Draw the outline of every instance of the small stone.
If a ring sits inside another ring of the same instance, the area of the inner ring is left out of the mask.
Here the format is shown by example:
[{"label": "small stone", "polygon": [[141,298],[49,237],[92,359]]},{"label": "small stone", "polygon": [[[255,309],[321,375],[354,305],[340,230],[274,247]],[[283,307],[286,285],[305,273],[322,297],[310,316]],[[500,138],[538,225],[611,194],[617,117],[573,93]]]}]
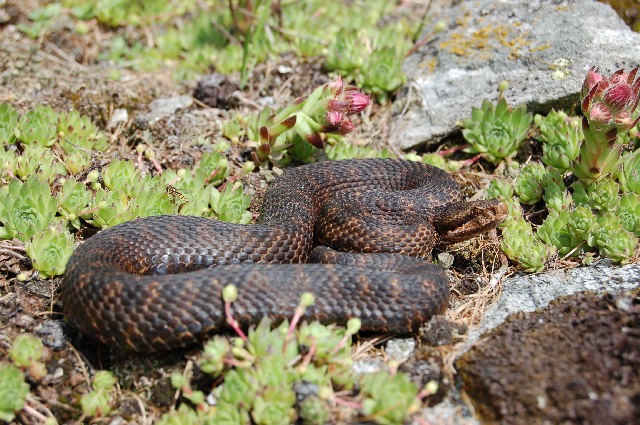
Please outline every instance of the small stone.
[{"label": "small stone", "polygon": [[31,316],[27,314],[23,313],[22,314],[18,314],[15,319],[15,325],[24,328],[28,328],[34,323],[35,319]]},{"label": "small stone", "polygon": [[420,335],[423,342],[432,346],[449,345],[453,343],[453,332],[454,328],[451,322],[444,316],[438,315],[432,317],[430,321],[425,326],[420,329]]},{"label": "small stone", "polygon": [[385,364],[383,360],[379,358],[375,358],[369,357],[357,361],[353,364],[352,368],[356,374],[360,375],[377,372],[385,368]]},{"label": "small stone", "polygon": [[41,338],[44,345],[49,347],[56,351],[61,350],[65,345],[66,339],[63,328],[62,322],[53,320],[47,320],[35,329],[35,333]]},{"label": "small stone", "polygon": [[107,125],[107,129],[112,129],[118,126],[118,124],[122,123],[126,123],[128,119],[128,113],[127,109],[119,108],[114,110],[112,115]]},{"label": "small stone", "polygon": [[294,382],[293,389],[296,395],[297,402],[301,403],[309,397],[312,396],[316,396],[318,393],[319,385],[312,383],[308,381],[303,380],[295,383]]},{"label": "small stone", "polygon": [[617,308],[624,311],[628,311],[632,309],[633,305],[632,301],[631,299],[627,297],[622,296],[618,298],[617,298],[615,302]]},{"label": "small stone", "polygon": [[402,363],[406,361],[413,353],[415,349],[415,340],[412,338],[395,338],[388,341],[386,345],[385,351],[389,359],[397,362],[398,363]]},{"label": "small stone", "polygon": [[446,269],[450,268],[453,264],[454,260],[454,256],[451,254],[446,252],[442,252],[437,255],[438,265]]},{"label": "small stone", "polygon": [[161,119],[168,117],[175,113],[176,111],[190,107],[193,103],[191,96],[185,95],[177,96],[169,98],[162,98],[154,100],[149,103],[150,112],[146,114],[141,114],[136,117],[137,124],[143,128],[151,126]]}]

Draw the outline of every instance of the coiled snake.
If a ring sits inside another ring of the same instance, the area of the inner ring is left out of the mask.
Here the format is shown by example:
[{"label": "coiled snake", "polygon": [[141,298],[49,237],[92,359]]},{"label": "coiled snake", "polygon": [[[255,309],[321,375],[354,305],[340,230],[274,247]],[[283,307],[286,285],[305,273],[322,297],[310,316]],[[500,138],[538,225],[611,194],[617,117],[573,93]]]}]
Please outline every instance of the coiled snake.
[{"label": "coiled snake", "polygon": [[[422,163],[387,159],[363,159],[314,163],[289,170],[271,184],[264,198],[259,224],[241,225],[187,216],[160,216],[143,218],[121,224],[96,234],[76,249],[68,263],[64,278],[63,299],[65,315],[80,331],[105,343],[141,351],[167,350],[200,341],[207,335],[226,326],[221,291],[228,284],[236,285],[240,294],[233,306],[234,318],[242,325],[254,324],[265,315],[277,320],[292,317],[303,291],[313,292],[316,302],[306,310],[306,317],[334,323],[345,323],[350,317],[360,317],[365,330],[399,332],[415,330],[432,315],[444,311],[448,302],[448,280],[444,271],[426,261],[435,244],[465,240],[493,227],[504,217],[504,205],[497,201],[463,201],[454,179],[444,171]],[[310,259],[337,264],[273,264],[278,263],[305,263]],[[345,254],[338,251],[380,254]]]}]

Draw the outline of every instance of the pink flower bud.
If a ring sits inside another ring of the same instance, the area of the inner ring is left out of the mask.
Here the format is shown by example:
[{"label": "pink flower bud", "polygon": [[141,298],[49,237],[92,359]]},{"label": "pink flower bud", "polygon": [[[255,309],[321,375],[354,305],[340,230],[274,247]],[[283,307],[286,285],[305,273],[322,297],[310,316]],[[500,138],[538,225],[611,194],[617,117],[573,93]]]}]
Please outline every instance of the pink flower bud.
[{"label": "pink flower bud", "polygon": [[339,75],[335,80],[329,83],[328,84],[328,89],[335,94],[338,95],[342,92],[343,86],[342,78]]},{"label": "pink flower bud", "polygon": [[583,84],[582,89],[582,99],[586,96],[597,83],[603,79],[602,75],[598,73],[598,68],[592,67],[588,72]]},{"label": "pink flower bud", "polygon": [[340,134],[346,134],[354,130],[354,126],[350,119],[348,117],[344,117],[346,118],[340,123],[339,127],[335,133]]},{"label": "pink flower bud", "polygon": [[625,83],[618,85],[614,85],[611,89],[606,91],[603,97],[605,102],[611,104],[614,108],[619,109],[623,109],[628,104],[632,102],[634,98],[633,87]]},{"label": "pink flower bud", "polygon": [[343,97],[348,104],[348,113],[357,113],[362,111],[368,106],[370,102],[370,97],[356,90],[349,90],[345,92]]},{"label": "pink flower bud", "polygon": [[336,126],[340,125],[343,121],[345,117],[344,113],[340,111],[331,111],[326,114],[326,120],[329,125]]},{"label": "pink flower bud", "polygon": [[337,99],[330,99],[327,103],[327,110],[330,111],[344,111],[348,109],[349,104],[345,101]]},{"label": "pink flower bud", "polygon": [[589,120],[594,123],[601,124],[610,124],[612,117],[612,113],[610,109],[605,105],[601,103],[594,103],[589,110],[587,116]]},{"label": "pink flower bud", "polygon": [[615,125],[619,127],[624,128],[630,129],[634,127],[640,120],[640,115],[636,116],[635,121],[632,116],[629,112],[625,111],[620,111],[614,118]]},{"label": "pink flower bud", "polygon": [[629,74],[620,69],[609,77],[604,77],[593,67],[588,73],[582,86],[582,110],[586,118],[595,124],[606,127],[615,126],[619,130],[627,130],[637,123],[639,119],[634,119],[635,110],[640,100],[640,78],[636,79],[638,68],[634,68]]}]

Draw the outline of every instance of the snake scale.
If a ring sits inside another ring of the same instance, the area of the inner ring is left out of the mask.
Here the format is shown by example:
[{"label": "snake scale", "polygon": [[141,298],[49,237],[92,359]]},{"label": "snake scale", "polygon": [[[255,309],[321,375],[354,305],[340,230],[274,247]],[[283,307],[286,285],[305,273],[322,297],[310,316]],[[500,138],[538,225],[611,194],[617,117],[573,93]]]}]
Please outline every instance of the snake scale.
[{"label": "snake scale", "polygon": [[237,285],[239,296],[232,306],[234,318],[243,326],[254,324],[265,316],[281,320],[292,316],[302,293],[308,291],[315,295],[315,303],[306,310],[305,317],[327,323],[344,323],[351,317],[361,317],[363,330],[405,333],[416,329],[433,315],[444,311],[448,303],[448,278],[443,270],[427,261],[435,244],[465,240],[494,227],[502,218],[505,206],[497,201],[464,201],[453,178],[446,171],[418,162],[387,159],[362,159],[314,163],[289,170],[273,182],[265,195],[258,223],[249,225],[232,224],[198,217],[169,215],[141,218],[112,227],[89,238],[73,252],[66,269],[62,294],[65,315],[80,331],[106,344],[142,351],[162,351],[193,344],[226,327],[221,291],[228,284]]}]

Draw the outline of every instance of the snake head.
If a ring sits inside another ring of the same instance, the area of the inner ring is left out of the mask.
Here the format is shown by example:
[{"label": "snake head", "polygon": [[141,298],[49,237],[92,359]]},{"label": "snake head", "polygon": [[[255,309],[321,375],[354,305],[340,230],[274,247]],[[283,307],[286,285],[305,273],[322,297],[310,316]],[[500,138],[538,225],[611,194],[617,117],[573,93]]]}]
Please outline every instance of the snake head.
[{"label": "snake head", "polygon": [[445,244],[459,242],[470,239],[494,228],[507,218],[508,212],[507,205],[503,202],[496,199],[491,200],[469,201],[463,201],[450,204],[440,208],[434,216],[433,223],[439,235],[439,244]]}]

